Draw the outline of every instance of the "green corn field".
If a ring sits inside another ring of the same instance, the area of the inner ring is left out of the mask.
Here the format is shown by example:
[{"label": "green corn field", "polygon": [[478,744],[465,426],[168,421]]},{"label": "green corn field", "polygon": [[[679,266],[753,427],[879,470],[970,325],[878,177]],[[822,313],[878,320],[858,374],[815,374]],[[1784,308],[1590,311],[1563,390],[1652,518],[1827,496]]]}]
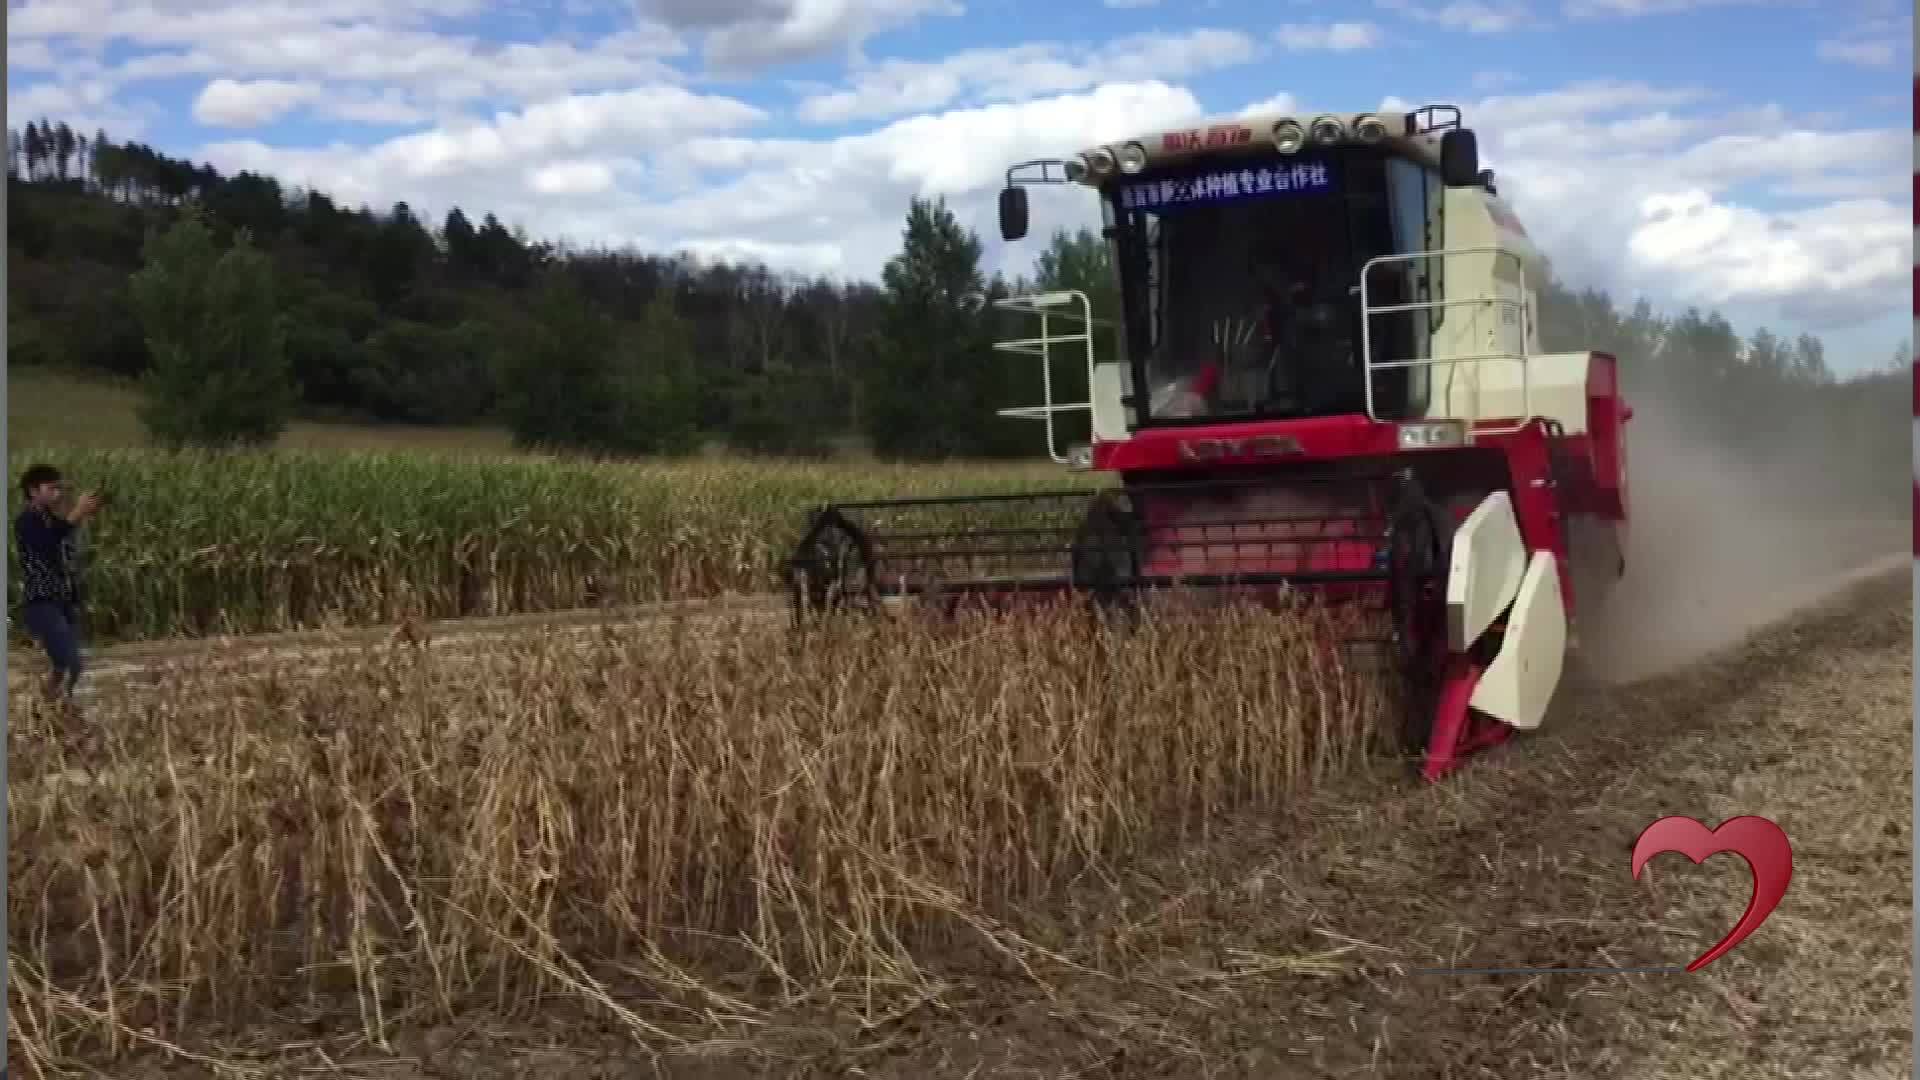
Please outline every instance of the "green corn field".
[{"label": "green corn field", "polygon": [[[597,463],[531,456],[462,456],[391,452],[185,452],[16,448],[10,455],[13,477],[38,460],[59,466],[74,489],[107,491],[112,502],[88,527],[83,543],[90,637],[101,642],[380,624],[406,617],[447,618],[545,611],[769,590],[777,564],[798,538],[806,510],[822,501],[1063,488],[1085,483],[1050,463],[923,465],[765,463],[733,460],[674,463]],[[18,585],[9,574],[10,610],[18,603]],[[10,495],[10,516],[21,508],[17,485]]]}]

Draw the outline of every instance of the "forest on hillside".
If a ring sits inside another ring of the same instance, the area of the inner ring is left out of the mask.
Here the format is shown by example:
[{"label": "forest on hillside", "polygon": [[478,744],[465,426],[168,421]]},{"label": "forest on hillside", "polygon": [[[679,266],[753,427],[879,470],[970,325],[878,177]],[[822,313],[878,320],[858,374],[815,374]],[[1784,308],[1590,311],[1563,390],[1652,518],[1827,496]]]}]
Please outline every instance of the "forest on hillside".
[{"label": "forest on hillside", "polygon": [[[210,274],[224,252],[247,248],[227,274],[273,326],[231,335],[285,377],[290,411],[415,424],[506,423],[529,442],[607,453],[671,453],[707,440],[762,454],[819,455],[851,437],[885,457],[1032,456],[1043,443],[1037,425],[993,418],[994,408],[1038,403],[1041,380],[1029,361],[990,351],[989,340],[1028,329],[983,315],[977,299],[1035,288],[1084,287],[1108,315],[1115,300],[1105,243],[1093,232],[1056,233],[1021,280],[1008,281],[981,269],[982,244],[937,200],[916,200],[903,214],[902,247],[876,282],[839,282],[654,252],[573,249],[532,238],[482,208],[452,208],[435,224],[402,202],[379,211],[244,171],[230,176],[144,145],[41,120],[9,133],[9,362],[156,379],[156,357],[173,356],[156,304],[190,304],[205,291],[193,280],[149,281],[160,230],[193,209],[208,236],[174,242],[174,264]],[[1908,439],[1903,355],[1850,380],[1835,377],[1817,338],[1785,339],[1763,329],[1744,340],[1719,313],[1694,309],[1673,313],[1548,281],[1539,313],[1549,349],[1594,348],[1618,354],[1634,396],[1687,415],[1717,441],[1760,457],[1825,445],[1822,463],[1904,460]],[[1057,369],[1056,396],[1078,394],[1070,364]]]}]

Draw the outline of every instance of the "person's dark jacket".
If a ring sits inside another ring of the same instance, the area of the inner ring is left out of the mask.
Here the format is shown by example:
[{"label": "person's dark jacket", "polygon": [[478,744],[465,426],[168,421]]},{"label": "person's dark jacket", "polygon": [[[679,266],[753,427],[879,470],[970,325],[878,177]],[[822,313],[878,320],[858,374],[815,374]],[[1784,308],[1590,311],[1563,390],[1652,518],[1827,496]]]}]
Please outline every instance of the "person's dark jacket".
[{"label": "person's dark jacket", "polygon": [[16,545],[22,576],[22,600],[27,603],[46,601],[76,605],[80,600],[80,590],[75,571],[75,525],[47,510],[28,505],[15,520]]}]

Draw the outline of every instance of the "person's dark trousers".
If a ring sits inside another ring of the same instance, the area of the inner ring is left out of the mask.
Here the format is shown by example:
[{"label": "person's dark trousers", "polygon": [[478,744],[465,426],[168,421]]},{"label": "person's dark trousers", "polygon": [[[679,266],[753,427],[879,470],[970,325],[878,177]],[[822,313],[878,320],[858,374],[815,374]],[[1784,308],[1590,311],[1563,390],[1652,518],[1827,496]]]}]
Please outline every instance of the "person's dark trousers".
[{"label": "person's dark trousers", "polygon": [[55,697],[69,700],[81,674],[82,661],[78,612],[74,604],[59,601],[41,600],[24,605],[23,620],[30,634],[42,644],[53,667],[54,677],[51,684]]}]

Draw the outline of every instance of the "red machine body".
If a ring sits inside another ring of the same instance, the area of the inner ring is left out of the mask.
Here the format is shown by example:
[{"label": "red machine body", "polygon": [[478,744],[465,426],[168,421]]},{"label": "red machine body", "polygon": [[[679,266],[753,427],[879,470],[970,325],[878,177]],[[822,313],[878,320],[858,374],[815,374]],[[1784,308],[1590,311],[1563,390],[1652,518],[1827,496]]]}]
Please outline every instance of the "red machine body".
[{"label": "red machine body", "polygon": [[[1575,572],[1569,549],[1568,518],[1580,516],[1605,525],[1598,534],[1617,562],[1626,515],[1625,427],[1633,412],[1620,395],[1615,356],[1593,352],[1589,362],[1586,433],[1554,434],[1549,423],[1535,418],[1514,432],[1515,418],[1481,421],[1471,447],[1404,451],[1398,443],[1399,424],[1353,415],[1143,429],[1123,441],[1092,444],[1092,470],[1118,475],[1123,481],[1238,472],[1281,479],[1306,467],[1336,462],[1416,469],[1427,492],[1478,493],[1503,489],[1512,493],[1516,518],[1527,549],[1553,552],[1561,568],[1563,598],[1568,610],[1575,610]],[[1319,562],[1294,566],[1267,557],[1230,556],[1240,570],[1364,569],[1375,552],[1369,546],[1313,552]],[[1224,563],[1194,561],[1179,545],[1149,544],[1162,553],[1164,572],[1231,572]],[[1478,503],[1454,499],[1449,504],[1460,519]],[[1154,522],[1158,531],[1177,527],[1177,514]]]},{"label": "red machine body", "polygon": [[[1265,522],[1250,503],[1289,491],[1288,477],[1335,465],[1365,488],[1364,478],[1411,470],[1458,525],[1489,491],[1508,491],[1525,549],[1554,555],[1563,603],[1569,614],[1579,611],[1580,581],[1605,582],[1622,571],[1627,499],[1625,432],[1633,411],[1620,395],[1616,357],[1598,352],[1589,356],[1585,432],[1567,435],[1537,417],[1514,429],[1518,418],[1482,422],[1469,447],[1404,451],[1398,442],[1399,424],[1354,415],[1140,430],[1124,441],[1092,445],[1092,467],[1131,483],[1238,474],[1267,481],[1241,495],[1221,494],[1217,513],[1204,513],[1207,498],[1155,503],[1144,515],[1148,575],[1175,579],[1212,576],[1291,575],[1328,579],[1364,575],[1377,567],[1377,537],[1391,509],[1376,496],[1363,514]],[[1470,753],[1508,739],[1515,729],[1472,712],[1468,704],[1486,661],[1469,655],[1448,656],[1435,640],[1420,645],[1440,672],[1421,774],[1430,781],[1444,777]],[[1322,585],[1321,596],[1335,601],[1359,599],[1391,585],[1387,580]],[[1304,527],[1326,543],[1298,544]],[[1215,522],[1233,523],[1226,536]]]}]

